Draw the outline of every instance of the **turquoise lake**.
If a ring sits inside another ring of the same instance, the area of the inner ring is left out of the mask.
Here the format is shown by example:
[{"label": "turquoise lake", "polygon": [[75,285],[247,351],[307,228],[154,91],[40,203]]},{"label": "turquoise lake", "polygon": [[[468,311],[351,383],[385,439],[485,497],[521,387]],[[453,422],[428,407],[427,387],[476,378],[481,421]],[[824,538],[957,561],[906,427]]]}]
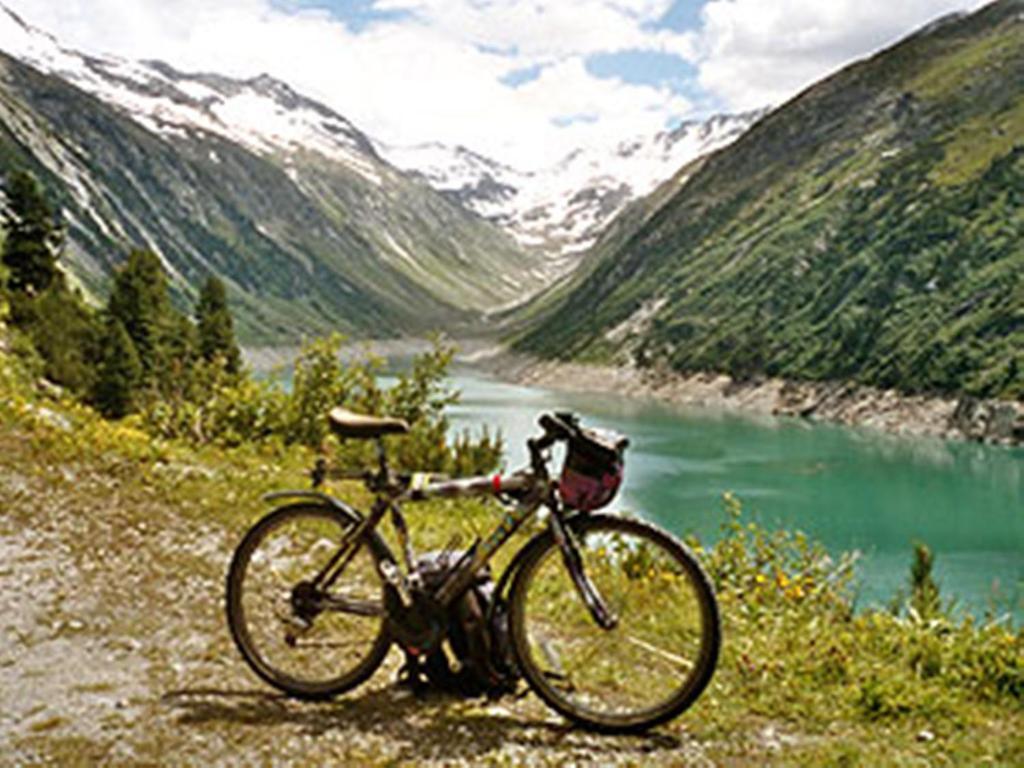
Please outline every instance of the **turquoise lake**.
[{"label": "turquoise lake", "polygon": [[626,482],[615,506],[644,516],[681,535],[695,534],[705,541],[715,541],[724,518],[721,495],[729,490],[742,501],[745,513],[765,525],[803,531],[833,552],[859,551],[857,607],[884,605],[907,582],[914,541],[925,541],[936,553],[936,575],[944,596],[980,617],[990,608],[1024,622],[1024,450],[928,439],[896,437],[875,431],[809,423],[798,419],[757,418],[687,409],[630,398],[572,393],[506,384],[472,370],[462,369],[452,379],[463,396],[452,412],[453,429],[478,429],[484,424],[500,428],[506,439],[507,468],[514,469],[526,461],[525,438],[536,433],[536,415],[547,410],[573,410],[589,424],[618,430],[632,439],[626,462]]}]

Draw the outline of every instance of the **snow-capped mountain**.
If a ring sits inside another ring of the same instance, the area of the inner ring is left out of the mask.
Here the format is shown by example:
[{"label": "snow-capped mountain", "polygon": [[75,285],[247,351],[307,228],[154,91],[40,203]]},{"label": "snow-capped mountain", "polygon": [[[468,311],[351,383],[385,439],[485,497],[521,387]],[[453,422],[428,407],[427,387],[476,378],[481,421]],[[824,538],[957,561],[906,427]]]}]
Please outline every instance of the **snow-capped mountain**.
[{"label": "snow-capped mountain", "polygon": [[[135,146],[106,112],[88,125],[104,124],[110,135],[92,134],[93,147],[83,146],[69,112],[49,111],[33,79],[21,73],[7,80],[21,98],[0,104],[0,124],[15,127],[14,134],[56,182],[68,185],[75,210],[66,209],[74,254],[89,286],[99,289],[112,266],[108,240],[151,247],[188,291],[189,274],[215,259],[224,275],[272,240],[290,259],[310,270],[322,253],[347,278],[349,288],[375,294],[413,322],[417,286],[460,314],[520,302],[578,263],[580,257],[618,213],[694,159],[737,138],[761,113],[725,116],[611,146],[577,150],[550,168],[526,173],[461,147],[430,144],[402,148],[377,144],[342,115],[267,75],[241,80],[210,73],[186,73],[160,61],[137,61],[73,51],[0,4],[0,49],[30,67],[84,91],[146,131],[147,151]],[[133,162],[154,154],[151,138],[170,154],[185,154],[159,167],[164,176],[142,167],[132,183],[154,189],[133,189],[131,203],[146,207],[127,218],[120,179],[97,179],[98,168],[117,170],[130,147]],[[224,215],[256,240],[239,253],[244,238],[236,233],[225,241],[223,226],[209,210],[227,198],[238,209]],[[404,300],[395,299],[396,272],[407,289]],[[288,207],[279,199],[294,193],[306,199]],[[311,228],[306,204],[323,217]],[[181,197],[173,215],[167,190]],[[207,251],[213,241],[224,252],[212,257]],[[199,194],[185,189],[189,184],[205,184]],[[256,168],[253,157],[273,168]],[[196,221],[210,228],[196,233]],[[253,155],[235,158],[235,149]]]},{"label": "snow-capped mountain", "polygon": [[45,73],[52,74],[128,112],[138,123],[160,135],[179,135],[192,130],[216,134],[260,153],[303,150],[313,151],[347,165],[373,181],[380,181],[371,161],[377,158],[371,142],[345,118],[317,102],[298,94],[286,84],[265,74],[244,81],[213,74],[185,74],[160,61],[133,61],[113,56],[92,56],[62,47],[56,38],[24,22],[17,14],[0,4],[0,48]]},{"label": "snow-capped mountain", "polygon": [[551,167],[531,172],[520,171],[463,148],[434,143],[405,147],[378,145],[378,151],[395,166],[420,175],[428,183],[481,215],[505,227],[522,245],[543,250],[558,266],[559,271],[575,264],[573,256],[589,248],[608,224],[630,202],[649,193],[686,164],[735,140],[764,114],[762,110],[735,115],[719,115],[704,121],[685,122],[673,130],[620,143],[607,147],[576,150]]},{"label": "snow-capped mountain", "polygon": [[164,63],[82,54],[30,25],[0,4],[0,177],[15,168],[31,168],[58,204],[68,233],[67,266],[88,294],[102,295],[110,274],[131,247],[147,247],[161,258],[179,295],[187,298],[206,275],[213,271],[230,281],[243,333],[251,340],[292,340],[300,334],[339,329],[366,336],[422,332],[474,320],[483,313],[524,300],[546,284],[541,255],[524,250],[503,230],[381,159],[370,140],[342,115],[267,75],[241,80],[214,74],[186,74]]}]

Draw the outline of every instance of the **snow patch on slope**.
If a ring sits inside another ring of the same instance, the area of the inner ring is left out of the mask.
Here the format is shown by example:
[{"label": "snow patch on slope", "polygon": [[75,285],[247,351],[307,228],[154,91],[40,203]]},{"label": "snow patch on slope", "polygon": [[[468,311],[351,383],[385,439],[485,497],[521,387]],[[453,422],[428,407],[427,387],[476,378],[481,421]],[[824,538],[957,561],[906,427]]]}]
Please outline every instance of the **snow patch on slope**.
[{"label": "snow patch on slope", "polygon": [[423,180],[479,214],[503,226],[525,247],[545,250],[556,273],[572,267],[578,255],[593,245],[601,231],[632,201],[647,194],[689,162],[731,143],[763,115],[763,110],[732,116],[716,116],[707,120],[687,122],[672,130],[604,147],[575,150],[554,166],[531,172],[520,171],[460,147],[432,143],[403,147],[380,145],[377,151],[397,168],[420,175]]},{"label": "snow patch on slope", "polygon": [[214,75],[181,73],[160,62],[137,62],[109,56],[88,56],[63,48],[53,36],[29,26],[8,9],[0,5],[0,49],[46,73],[60,77],[104,101],[120,107],[146,129],[168,137],[185,138],[194,131],[216,134],[260,153],[314,151],[343,164],[376,184],[380,184],[379,161],[369,141],[349,121],[322,105],[297,94],[286,85],[265,75],[247,80],[234,80]]}]

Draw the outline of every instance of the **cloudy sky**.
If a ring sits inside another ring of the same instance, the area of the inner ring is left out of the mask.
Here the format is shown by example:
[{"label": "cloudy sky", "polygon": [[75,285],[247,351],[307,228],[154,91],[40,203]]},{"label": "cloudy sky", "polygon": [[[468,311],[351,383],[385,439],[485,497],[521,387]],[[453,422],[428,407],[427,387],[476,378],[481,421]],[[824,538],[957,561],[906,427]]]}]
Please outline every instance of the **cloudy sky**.
[{"label": "cloudy sky", "polygon": [[32,24],[53,33],[67,46],[87,51],[166,60],[179,68],[248,76],[267,72],[328,103],[375,138],[400,145],[435,140],[461,144],[524,168],[555,161],[577,145],[612,142],[672,126],[685,119],[776,104],[847,62],[877,50],[940,15],[985,4],[978,0],[1,0]]}]

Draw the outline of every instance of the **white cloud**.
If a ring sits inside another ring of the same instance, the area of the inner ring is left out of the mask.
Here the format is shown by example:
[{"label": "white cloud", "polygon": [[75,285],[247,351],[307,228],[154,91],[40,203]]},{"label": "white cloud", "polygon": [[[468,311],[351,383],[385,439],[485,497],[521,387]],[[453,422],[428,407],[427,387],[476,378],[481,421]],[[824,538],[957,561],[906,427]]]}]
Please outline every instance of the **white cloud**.
[{"label": "white cloud", "polygon": [[[132,58],[159,58],[183,69],[215,71],[241,78],[267,72],[330,105],[372,136],[397,145],[436,140],[461,144],[525,168],[553,162],[578,145],[617,141],[662,129],[669,120],[690,116],[691,103],[669,89],[595,77],[584,66],[589,54],[637,50],[673,53],[697,64],[701,101],[735,110],[777,103],[851,59],[871,52],[942,13],[978,2],[964,0],[708,0],[700,31],[679,32],[651,28],[672,4],[670,0],[376,0],[375,9],[400,12],[356,31],[323,10],[290,10],[269,0],[3,0],[33,25],[52,32],[67,45],[90,52],[109,52]],[[510,71],[539,67],[539,77],[516,87],[501,81]]]},{"label": "white cloud", "polygon": [[[656,131],[688,109],[689,103],[665,89],[592,76],[582,64],[589,54],[632,49],[691,53],[689,35],[648,29],[664,12],[670,0],[587,0],[539,3],[534,0],[377,0],[376,9],[406,12],[356,32],[322,10],[285,10],[272,6],[269,0],[52,0],[7,0],[29,23],[54,33],[64,44],[91,52],[109,52],[133,58],[159,58],[183,69],[216,71],[235,76],[252,76],[265,71],[328,103],[373,137],[400,144],[434,140],[459,143],[524,167],[552,163],[580,143],[617,141],[634,133]],[[501,81],[510,71],[540,65],[539,78],[516,88]],[[589,121],[558,120],[569,115],[586,115]]]},{"label": "white cloud", "polygon": [[660,19],[672,4],[672,0],[583,0],[538,2],[534,0],[484,0],[480,3],[469,0],[378,0],[378,8],[409,12],[431,29],[445,36],[503,50],[514,49],[524,58],[530,60],[548,60],[568,56],[635,49],[691,54],[689,36],[666,30],[656,31],[642,27]]},{"label": "white cloud", "polygon": [[697,43],[700,86],[716,96],[727,109],[740,110],[781,103],[804,88],[854,59],[873,53],[941,15],[982,5],[975,0],[786,0],[709,0],[702,12],[703,26]]}]

